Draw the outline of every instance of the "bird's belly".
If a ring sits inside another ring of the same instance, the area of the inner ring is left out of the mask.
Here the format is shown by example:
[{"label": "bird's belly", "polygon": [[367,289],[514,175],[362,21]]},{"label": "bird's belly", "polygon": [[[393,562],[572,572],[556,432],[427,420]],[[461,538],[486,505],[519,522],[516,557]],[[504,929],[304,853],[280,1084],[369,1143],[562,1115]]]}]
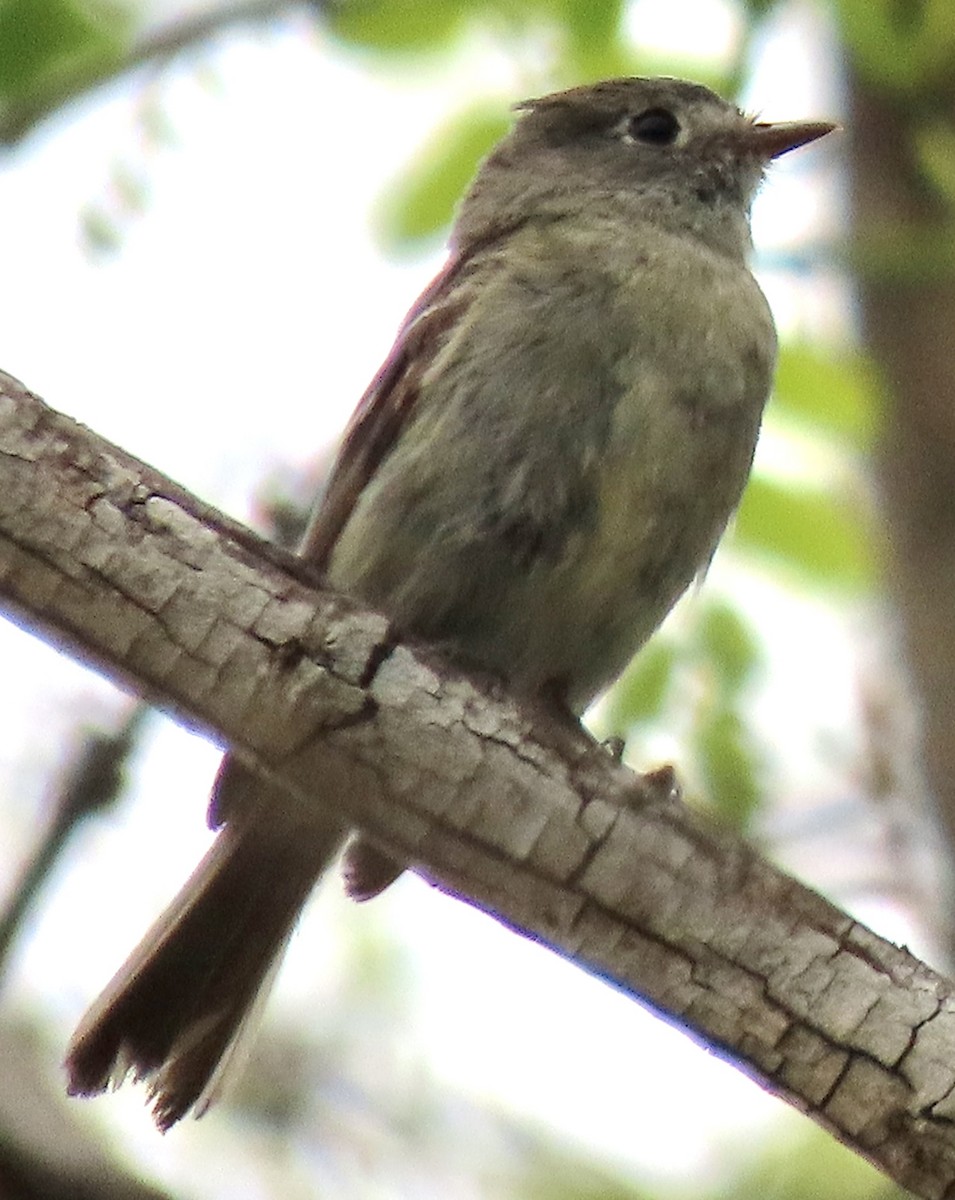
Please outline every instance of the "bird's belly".
[{"label": "bird's belly", "polygon": [[[758,427],[757,414],[723,413],[708,422],[710,428],[685,437],[685,424],[701,418],[677,409],[660,421],[656,438],[623,439],[607,450],[613,460],[598,472],[600,484],[592,522],[567,537],[559,553],[518,562],[503,542],[475,540],[461,586],[438,598],[430,608],[431,619],[422,626],[420,596],[415,596],[407,611],[416,613],[417,633],[446,644],[457,657],[503,676],[519,692],[546,690],[562,695],[573,710],[581,712],[623,669],[697,575],[705,569],[745,486]],[[453,574],[439,569],[445,580]]]},{"label": "bird's belly", "polygon": [[563,693],[572,709],[579,712],[622,671],[635,652],[651,636],[681,594],[706,567],[742,488],[742,478],[729,501],[673,485],[650,497],[642,490],[632,506],[624,506],[611,526],[573,548],[562,562],[527,572],[523,579],[515,579],[508,602],[517,619],[498,625],[498,636],[481,645],[480,658],[506,675],[518,689],[533,691],[545,686]]}]

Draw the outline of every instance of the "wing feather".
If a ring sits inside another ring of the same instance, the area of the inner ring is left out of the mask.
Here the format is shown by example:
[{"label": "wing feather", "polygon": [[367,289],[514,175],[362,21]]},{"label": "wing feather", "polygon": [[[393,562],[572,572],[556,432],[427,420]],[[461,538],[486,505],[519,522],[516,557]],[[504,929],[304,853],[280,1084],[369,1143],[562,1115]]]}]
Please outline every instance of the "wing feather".
[{"label": "wing feather", "polygon": [[422,380],[467,299],[457,285],[470,256],[454,256],[419,298],[409,312],[384,363],[362,397],[345,432],[338,455],[298,553],[324,570],[335,544],[367,482],[396,443],[416,403]]}]

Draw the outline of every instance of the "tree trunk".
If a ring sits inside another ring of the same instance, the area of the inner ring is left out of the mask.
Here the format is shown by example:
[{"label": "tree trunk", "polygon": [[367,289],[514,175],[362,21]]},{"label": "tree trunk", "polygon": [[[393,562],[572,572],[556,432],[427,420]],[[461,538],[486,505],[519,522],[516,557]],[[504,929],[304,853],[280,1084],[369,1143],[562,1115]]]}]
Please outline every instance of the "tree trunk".
[{"label": "tree trunk", "polygon": [[[916,138],[928,112],[955,113],[955,87],[947,97],[895,93],[855,76],[851,82],[850,144],[858,289],[866,344],[882,372],[888,393],[883,438],[877,461],[877,474],[887,539],[887,570],[899,615],[903,641],[919,698],[924,776],[935,800],[949,844],[948,861],[955,861],[955,488],[955,257],[951,250],[955,223],[950,207],[917,164]],[[955,925],[946,915],[945,926],[950,946],[955,946]],[[914,792],[921,781],[910,780]]]}]

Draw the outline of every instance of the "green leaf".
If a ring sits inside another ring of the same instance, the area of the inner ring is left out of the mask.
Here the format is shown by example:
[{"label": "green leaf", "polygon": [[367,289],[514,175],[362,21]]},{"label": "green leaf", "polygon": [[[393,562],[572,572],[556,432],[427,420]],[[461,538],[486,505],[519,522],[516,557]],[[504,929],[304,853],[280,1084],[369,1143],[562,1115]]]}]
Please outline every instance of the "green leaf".
[{"label": "green leaf", "polygon": [[609,46],[615,42],[621,24],[624,8],[621,0],[555,0],[553,6],[556,14],[575,41],[594,46]]},{"label": "green leaf", "polygon": [[925,124],[915,130],[914,138],[916,152],[920,166],[950,207],[955,207],[955,133],[947,121],[936,119]]},{"label": "green leaf", "polygon": [[102,44],[102,32],[89,6],[69,0],[6,0],[0,6],[0,91],[7,95],[22,93],[37,87],[49,74],[66,69],[78,59],[84,58]]},{"label": "green leaf", "polygon": [[762,659],[757,642],[746,622],[734,608],[720,601],[711,601],[705,607],[701,615],[695,635],[700,651],[706,659],[712,675],[726,697],[736,696],[751,679]]},{"label": "green leaf", "polygon": [[743,0],[743,7],[750,17],[757,20],[764,18],[776,8],[781,6],[780,0]]},{"label": "green leaf", "polygon": [[849,351],[831,355],[805,343],[782,346],[776,373],[773,404],[782,412],[843,439],[856,448],[866,448],[873,444],[881,422],[882,395],[874,365],[866,356]]},{"label": "green leaf", "polygon": [[652,720],[662,712],[676,661],[676,651],[672,642],[659,635],[640,651],[611,693],[604,725],[610,735],[625,735],[632,726]]},{"label": "green leaf", "polygon": [[565,46],[563,70],[576,84],[621,74],[634,74],[630,49],[623,44],[622,25],[624,6],[620,0],[551,0],[555,21],[563,37]]},{"label": "green leaf", "polygon": [[430,49],[446,49],[460,26],[468,7],[464,0],[429,0],[428,4],[416,0],[342,0],[324,9],[328,32],[341,40],[368,49],[391,54],[408,54]]},{"label": "green leaf", "polygon": [[922,0],[918,3],[900,3],[896,0],[836,0],[835,9],[843,39],[858,70],[881,86],[900,92],[912,93],[912,89],[925,93],[936,81],[944,83],[950,73],[952,57],[955,52],[955,28],[951,0]]},{"label": "green leaf", "polygon": [[871,584],[875,574],[875,550],[868,527],[862,516],[845,497],[756,476],[750,480],[734,524],[731,540],[736,548],[775,561],[809,583],[857,589]]},{"label": "green leaf", "polygon": [[737,712],[721,705],[698,720],[693,731],[693,743],[704,792],[710,805],[723,820],[741,831],[747,827],[761,800],[761,792],[757,782],[757,757],[747,728]]},{"label": "green leaf", "polygon": [[80,227],[82,239],[87,250],[93,255],[104,255],[114,253],[122,243],[121,233],[114,218],[108,215],[97,207],[88,207],[80,214]]},{"label": "green leaf", "polygon": [[119,61],[131,26],[129,10],[97,0],[0,0],[0,138],[11,141],[20,136],[34,123],[97,78],[109,75]]},{"label": "green leaf", "polygon": [[378,235],[385,248],[392,252],[401,251],[444,235],[459,199],[474,175],[478,162],[505,133],[509,124],[502,107],[485,104],[464,113],[430,139],[405,174],[389,187],[379,204],[376,218]]},{"label": "green leaf", "polygon": [[926,221],[917,226],[906,223],[880,222],[871,226],[851,244],[846,258],[856,277],[900,287],[923,287],[940,283],[948,286],[955,271],[955,239],[952,219]]},{"label": "green leaf", "polygon": [[875,1168],[841,1145],[827,1133],[804,1122],[785,1135],[764,1140],[752,1161],[741,1164],[732,1181],[710,1194],[713,1200],[832,1200],[904,1200],[909,1194],[893,1187]]}]

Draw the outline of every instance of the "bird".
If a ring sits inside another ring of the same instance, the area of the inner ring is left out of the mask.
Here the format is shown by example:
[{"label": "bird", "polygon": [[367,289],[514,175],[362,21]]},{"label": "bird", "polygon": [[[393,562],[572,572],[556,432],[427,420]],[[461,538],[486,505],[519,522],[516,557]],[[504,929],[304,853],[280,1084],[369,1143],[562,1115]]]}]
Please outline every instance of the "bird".
[{"label": "bird", "polygon": [[[383,610],[399,633],[427,641],[454,663],[492,674],[518,695],[541,697],[575,719],[617,677],[691,583],[705,571],[746,485],[778,351],[772,313],[749,267],[751,204],[770,161],[833,130],[832,122],[759,122],[700,84],[678,79],[626,77],[585,85],[522,102],[512,129],[484,160],[453,221],[448,262],[411,308],[391,350],[357,407],[299,551],[324,574],[327,585]],[[228,754],[213,789],[208,817],[218,836],[196,870],[78,1024],[65,1061],[70,1094],[93,1095],[133,1074],[147,1083],[157,1125],[164,1131],[192,1109],[200,1115],[220,1094],[308,896],[349,839],[348,825],[331,814],[303,830],[279,819],[281,794]],[[359,835],[348,843],[343,867],[348,894],[370,900],[398,877],[405,866]]]}]

